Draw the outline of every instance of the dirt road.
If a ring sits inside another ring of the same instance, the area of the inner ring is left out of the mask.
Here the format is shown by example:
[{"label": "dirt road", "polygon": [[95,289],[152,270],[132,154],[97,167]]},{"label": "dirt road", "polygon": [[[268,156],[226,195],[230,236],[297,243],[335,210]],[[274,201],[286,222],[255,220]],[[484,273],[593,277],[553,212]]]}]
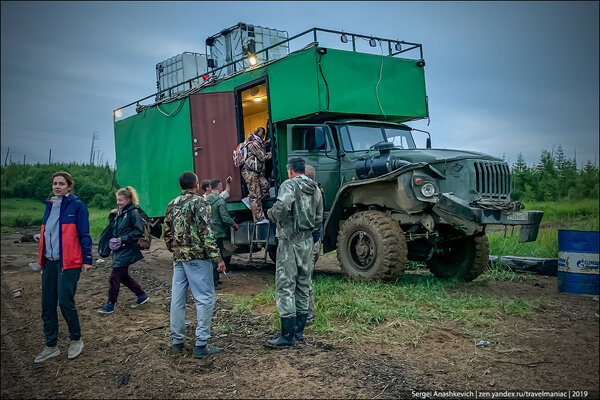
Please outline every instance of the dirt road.
[{"label": "dirt road", "polygon": [[[169,354],[170,255],[160,240],[155,240],[143,259],[130,269],[150,296],[150,302],[138,309],[130,308],[136,297],[123,287],[114,315],[101,315],[96,312],[106,300],[110,265],[99,265],[80,279],[76,297],[85,345],[82,355],[74,360],[67,360],[68,334],[64,320],[59,316],[59,344],[62,354],[42,364],[33,364],[33,359],[43,346],[41,311],[41,276],[27,266],[36,259],[37,243],[14,243],[27,230],[2,235],[1,332],[1,382],[2,398],[258,398],[394,398],[410,396],[411,390],[522,390],[526,389],[598,391],[599,322],[593,313],[597,304],[591,297],[557,292],[556,278],[541,277],[525,282],[493,282],[477,290],[501,298],[547,299],[547,305],[536,309],[532,317],[504,320],[495,327],[490,347],[480,348],[456,325],[445,323],[424,326],[410,321],[380,329],[395,329],[400,340],[384,343],[377,328],[358,343],[340,340],[335,333],[317,334],[308,329],[306,342],[291,349],[269,350],[262,344],[272,333],[269,319],[270,309],[243,313],[233,312],[232,296],[250,296],[260,293],[273,279],[273,268],[256,269],[240,267],[233,273],[223,277],[223,289],[217,292],[219,298],[213,322],[213,342],[226,350],[221,354],[201,360],[193,359],[191,346],[183,358]],[[326,256],[318,262],[317,273],[338,271],[335,260]],[[192,339],[195,322],[193,303],[188,299],[187,336]],[[234,262],[242,265],[245,258],[236,256]],[[16,289],[21,289],[21,296],[13,297]]]}]

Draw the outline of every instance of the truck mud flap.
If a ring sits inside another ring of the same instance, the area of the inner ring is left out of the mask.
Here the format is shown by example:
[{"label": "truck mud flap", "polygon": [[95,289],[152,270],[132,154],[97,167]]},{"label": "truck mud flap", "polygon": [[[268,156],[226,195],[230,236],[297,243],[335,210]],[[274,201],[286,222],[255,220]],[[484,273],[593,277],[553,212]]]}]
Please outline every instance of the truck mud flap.
[{"label": "truck mud flap", "polygon": [[520,226],[520,230],[518,242],[520,243],[536,241],[539,229],[539,222],[538,224],[530,225],[522,225]]}]

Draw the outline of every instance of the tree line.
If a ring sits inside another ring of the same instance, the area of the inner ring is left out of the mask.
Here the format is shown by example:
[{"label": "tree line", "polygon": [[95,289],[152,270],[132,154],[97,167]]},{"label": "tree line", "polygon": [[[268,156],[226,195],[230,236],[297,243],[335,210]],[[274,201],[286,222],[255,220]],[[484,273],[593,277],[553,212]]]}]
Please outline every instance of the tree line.
[{"label": "tree line", "polygon": [[[561,146],[554,152],[542,151],[539,162],[533,166],[528,166],[520,152],[511,168],[512,178],[512,199],[523,201],[549,201],[591,199],[599,199],[599,169],[589,160],[582,169],[577,169],[576,160],[567,158]],[[91,207],[114,208],[114,194],[119,187],[116,181],[116,171],[107,164],[103,166],[70,163],[32,164],[11,164],[1,168],[1,198],[28,198],[43,200],[52,197],[51,184],[51,175],[58,170],[69,172],[75,181],[74,194]]]},{"label": "tree line", "polygon": [[86,164],[64,163],[54,163],[50,164],[11,164],[1,168],[1,198],[30,198],[42,201],[52,197],[51,176],[58,171],[65,171],[72,175],[75,182],[73,193],[89,206],[103,209],[114,208],[115,200],[115,192],[120,188],[116,181],[116,170],[111,168],[108,164],[101,166]]},{"label": "tree line", "polygon": [[536,165],[530,167],[525,162],[523,156],[520,152],[511,169],[512,177],[512,192],[511,196],[512,200],[529,201],[548,201],[594,199],[599,199],[599,169],[589,159],[583,168],[577,169],[576,160],[567,158],[561,146],[554,152],[542,151],[539,161]]}]

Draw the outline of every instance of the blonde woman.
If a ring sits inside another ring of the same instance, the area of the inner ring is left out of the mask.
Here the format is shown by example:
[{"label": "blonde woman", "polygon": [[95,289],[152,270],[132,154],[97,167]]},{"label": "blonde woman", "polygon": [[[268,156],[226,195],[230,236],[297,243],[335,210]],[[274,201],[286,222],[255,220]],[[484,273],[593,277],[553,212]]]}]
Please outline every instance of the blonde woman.
[{"label": "blonde woman", "polygon": [[109,216],[109,220],[114,232],[114,238],[110,239],[110,245],[113,260],[112,271],[109,283],[108,302],[97,312],[105,314],[111,314],[117,301],[121,282],[133,292],[139,299],[131,306],[134,308],[146,303],[149,298],[139,284],[129,275],[128,270],[130,265],[143,258],[138,243],[144,232],[144,225],[138,208],[139,202],[137,192],[130,186],[117,190],[116,195],[116,201],[118,209],[113,210]]}]

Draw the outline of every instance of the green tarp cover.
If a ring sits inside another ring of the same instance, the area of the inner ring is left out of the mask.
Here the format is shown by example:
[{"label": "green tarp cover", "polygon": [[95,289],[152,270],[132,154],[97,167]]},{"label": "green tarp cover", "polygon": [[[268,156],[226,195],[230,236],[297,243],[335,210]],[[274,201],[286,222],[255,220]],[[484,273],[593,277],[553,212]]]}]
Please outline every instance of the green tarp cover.
[{"label": "green tarp cover", "polygon": [[[191,145],[191,129],[189,107],[189,98],[184,99],[161,105],[159,110],[157,106],[120,121],[115,122],[115,140],[117,175],[117,182],[122,187],[129,185],[136,189],[140,198],[140,206],[151,217],[164,216],[167,204],[181,192],[178,181],[179,175],[185,171],[193,171],[193,165]],[[164,115],[161,111],[168,115],[173,114],[169,117]]]}]

